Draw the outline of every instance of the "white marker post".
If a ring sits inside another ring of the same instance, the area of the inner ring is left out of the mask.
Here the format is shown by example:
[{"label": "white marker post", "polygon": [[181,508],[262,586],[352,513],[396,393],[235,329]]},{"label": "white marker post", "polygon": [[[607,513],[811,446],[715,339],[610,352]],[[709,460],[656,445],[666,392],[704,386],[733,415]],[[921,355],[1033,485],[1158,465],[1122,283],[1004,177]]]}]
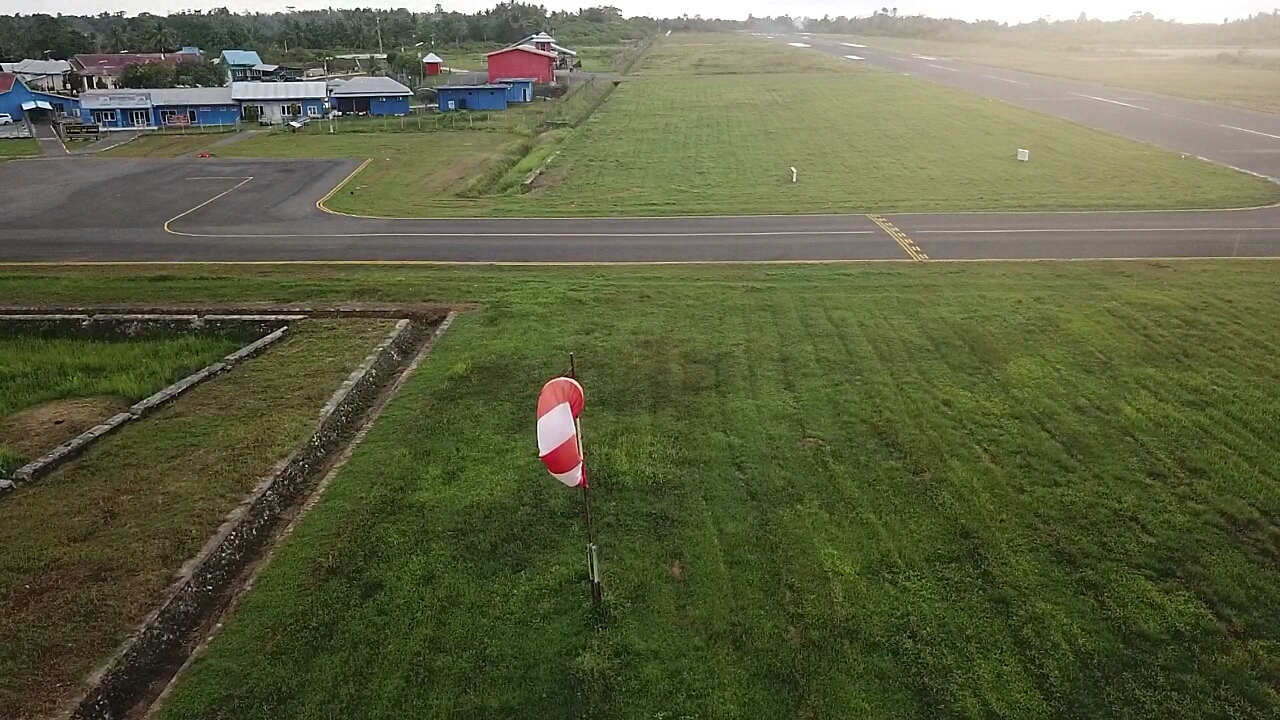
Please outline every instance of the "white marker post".
[{"label": "white marker post", "polygon": [[790,169],[792,173],[792,179],[793,183],[797,183],[797,170],[795,167],[791,167]]}]

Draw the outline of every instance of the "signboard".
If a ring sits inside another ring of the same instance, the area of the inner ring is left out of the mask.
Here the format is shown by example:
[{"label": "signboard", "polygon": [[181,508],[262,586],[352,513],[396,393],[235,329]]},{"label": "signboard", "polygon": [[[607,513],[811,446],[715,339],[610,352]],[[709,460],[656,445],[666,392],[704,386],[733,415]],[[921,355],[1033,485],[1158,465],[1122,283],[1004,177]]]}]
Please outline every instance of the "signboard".
[{"label": "signboard", "polygon": [[185,127],[191,124],[189,117],[185,114],[168,114],[164,120],[165,124],[169,126],[174,126]]},{"label": "signboard", "polygon": [[61,127],[64,137],[68,138],[75,137],[97,136],[100,128],[96,125],[74,124],[63,124]]},{"label": "signboard", "polygon": [[81,95],[81,106],[87,109],[142,108],[151,107],[151,97],[149,93],[127,92],[100,92],[96,91],[92,93],[85,93]]}]

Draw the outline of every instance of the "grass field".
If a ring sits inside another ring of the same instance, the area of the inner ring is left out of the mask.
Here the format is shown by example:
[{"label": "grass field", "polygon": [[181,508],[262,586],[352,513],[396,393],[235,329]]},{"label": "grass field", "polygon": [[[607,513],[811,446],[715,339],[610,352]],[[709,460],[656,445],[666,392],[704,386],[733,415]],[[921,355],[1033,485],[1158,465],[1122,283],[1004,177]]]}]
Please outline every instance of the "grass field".
[{"label": "grass field", "polygon": [[21,139],[4,139],[0,140],[0,161],[6,159],[15,157],[36,156],[41,155],[43,151],[39,144],[35,139],[29,138]]},{"label": "grass field", "polygon": [[231,135],[230,131],[182,134],[147,134],[123,144],[104,151],[100,155],[104,157],[176,157],[202,151],[222,139]]},{"label": "grass field", "polygon": [[[219,301],[475,301],[481,309],[463,315],[391,406],[316,509],[276,556],[223,632],[180,685],[164,718],[457,717],[1272,717],[1279,710],[1280,496],[1280,392],[1277,263],[1099,263],[633,269],[195,268],[10,269],[0,279],[0,302]],[[563,369],[572,350],[588,394],[583,426],[602,542],[608,606],[595,620],[585,595],[579,498],[547,476],[534,456],[533,407],[539,385]]]},{"label": "grass field", "polygon": [[878,37],[853,39],[871,47],[949,57],[981,64],[1239,106],[1271,112],[1280,112],[1280,60],[1251,54],[1234,48],[1224,48],[1202,55],[1178,54],[1156,50],[1138,51],[1121,48],[1090,48],[1052,49]]},{"label": "grass field", "polygon": [[262,356],[193,389],[168,408],[92,446],[80,460],[0,500],[0,623],[0,718],[46,717],[154,606],[182,563],[194,556],[244,494],[313,429],[320,406],[390,328],[389,321],[308,321],[296,324],[287,339]]},{"label": "grass field", "polygon": [[[332,209],[361,214],[408,216],[589,216],[991,210],[1155,209],[1251,206],[1280,200],[1278,187],[1266,181],[1084,127],[942,87],[769,42],[726,35],[687,35],[663,38],[593,117],[561,144],[560,153],[530,194],[506,193],[466,199],[443,197],[420,191],[423,173],[437,173],[440,167],[406,169],[395,184],[355,179],[379,191],[335,196]],[[378,158],[388,168],[406,162],[395,139],[373,137],[324,150]],[[458,162],[460,172],[474,172],[488,161],[450,142],[463,156],[444,151],[444,163]],[[1014,156],[1018,147],[1037,148],[1034,163],[1018,163]],[[313,148],[283,141],[274,146],[308,154]],[[237,154],[250,154],[261,146],[252,141],[234,146]],[[799,183],[791,183],[791,166],[799,168]]]},{"label": "grass field", "polygon": [[22,451],[10,443],[32,438],[6,437],[4,420],[18,412],[55,400],[110,397],[129,405],[233,351],[237,343],[217,338],[182,337],[163,340],[128,342],[106,342],[29,338],[0,338],[0,474],[10,472],[30,457],[30,453],[53,449],[34,445]]}]

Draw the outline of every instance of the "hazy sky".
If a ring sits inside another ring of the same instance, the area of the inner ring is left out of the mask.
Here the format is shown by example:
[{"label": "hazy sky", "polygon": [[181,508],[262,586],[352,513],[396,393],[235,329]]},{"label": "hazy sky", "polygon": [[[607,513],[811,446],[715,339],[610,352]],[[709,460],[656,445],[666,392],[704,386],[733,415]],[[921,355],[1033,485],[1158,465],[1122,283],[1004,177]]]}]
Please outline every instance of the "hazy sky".
[{"label": "hazy sky", "polygon": [[[1280,0],[1222,0],[1214,3],[1203,0],[1160,0],[1153,2],[1131,0],[1127,3],[1103,0],[949,0],[902,0],[897,4],[900,14],[919,14],[966,19],[993,19],[1010,22],[1029,21],[1045,16],[1055,19],[1076,18],[1083,9],[1091,17],[1119,19],[1137,10],[1150,12],[1161,18],[1190,22],[1221,22],[1224,17],[1238,18],[1280,6]],[[159,14],[224,6],[234,11],[279,11],[289,4],[301,9],[319,9],[329,7],[407,7],[414,10],[428,10],[435,6],[434,0],[215,0],[39,0],[0,0],[0,13],[93,14],[123,10],[130,14],[147,11]],[[789,14],[793,16],[864,15],[893,2],[803,0],[799,3],[770,0],[590,0],[561,2],[541,2],[550,9],[576,9],[583,6],[613,4],[629,15],[674,16],[685,14],[740,19],[753,12],[756,16]],[[468,12],[494,5],[494,0],[457,0],[443,3],[446,9]]]}]

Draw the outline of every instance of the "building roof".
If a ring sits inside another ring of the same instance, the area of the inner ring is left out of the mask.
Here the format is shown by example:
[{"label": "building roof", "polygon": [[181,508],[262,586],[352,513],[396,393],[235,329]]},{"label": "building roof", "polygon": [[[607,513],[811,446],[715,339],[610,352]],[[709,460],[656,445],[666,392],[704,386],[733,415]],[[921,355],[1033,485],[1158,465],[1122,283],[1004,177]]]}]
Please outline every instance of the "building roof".
[{"label": "building roof", "polygon": [[279,66],[274,64],[269,64],[261,63],[251,68],[261,72],[272,73],[276,72],[279,68]]},{"label": "building roof", "polygon": [[80,104],[82,108],[88,109],[143,108],[151,106],[151,91],[143,90],[95,90],[83,92],[80,96]]},{"label": "building roof", "polygon": [[234,103],[231,87],[213,87],[211,88],[177,88],[155,89],[149,90],[152,104],[156,106],[173,105],[226,105]]},{"label": "building roof", "polygon": [[536,78],[498,78],[495,80],[499,83],[514,83],[518,82],[531,83],[536,83]]},{"label": "building roof", "polygon": [[564,54],[577,57],[577,52],[563,47],[553,43],[550,46],[553,50],[561,54]]},{"label": "building roof", "polygon": [[127,65],[153,63],[176,64],[185,60],[199,59],[199,54],[183,53],[117,53],[115,54],[76,54],[72,60],[72,67],[83,75],[119,75]]},{"label": "building roof", "polygon": [[544,32],[540,32],[528,38],[529,41],[538,42],[554,42],[554,38],[548,34]]},{"label": "building roof", "polygon": [[499,83],[489,83],[491,84],[469,85],[448,85],[438,86],[434,89],[438,92],[442,91],[461,90],[471,90],[500,89],[505,90],[511,86]]},{"label": "building roof", "polygon": [[232,99],[237,100],[265,100],[269,101],[280,100],[320,99],[327,97],[327,90],[326,83],[321,81],[307,81],[305,82],[238,82],[232,83]]},{"label": "building roof", "polygon": [[262,61],[257,52],[244,50],[232,49],[222,51],[220,58],[224,63],[234,66],[243,66],[254,67],[262,64]]},{"label": "building roof", "polygon": [[423,58],[423,63],[442,63],[443,59],[434,53],[428,53],[428,55]]},{"label": "building roof", "polygon": [[557,54],[553,52],[542,51],[532,46],[524,45],[519,45],[492,52],[486,54],[485,57],[490,57],[511,52],[520,51],[557,59]]},{"label": "building roof", "polygon": [[71,64],[64,60],[48,60],[27,59],[12,63],[0,63],[0,70],[31,77],[63,75],[71,70]]},{"label": "building roof", "polygon": [[383,76],[357,76],[344,81],[329,84],[330,95],[341,97],[366,96],[378,95],[387,96],[399,96],[412,95],[412,91],[407,87],[391,78]]},{"label": "building roof", "polygon": [[11,73],[0,73],[0,94],[11,92],[17,80],[17,76]]}]

